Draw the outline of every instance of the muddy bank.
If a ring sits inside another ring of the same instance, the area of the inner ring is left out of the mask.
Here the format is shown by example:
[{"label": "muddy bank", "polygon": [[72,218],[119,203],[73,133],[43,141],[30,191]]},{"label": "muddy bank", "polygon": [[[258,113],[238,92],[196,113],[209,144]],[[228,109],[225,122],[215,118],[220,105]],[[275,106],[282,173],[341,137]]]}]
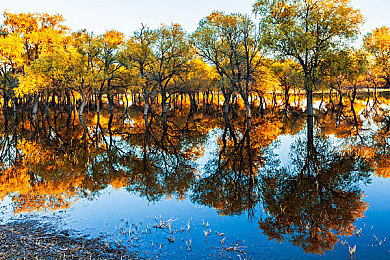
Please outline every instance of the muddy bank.
[{"label": "muddy bank", "polygon": [[41,222],[34,220],[29,220],[25,221],[15,221],[0,226],[0,259],[138,259],[137,255],[127,252],[126,247],[117,247],[102,240],[101,238],[93,239],[78,236],[73,231],[58,231],[50,224]]}]

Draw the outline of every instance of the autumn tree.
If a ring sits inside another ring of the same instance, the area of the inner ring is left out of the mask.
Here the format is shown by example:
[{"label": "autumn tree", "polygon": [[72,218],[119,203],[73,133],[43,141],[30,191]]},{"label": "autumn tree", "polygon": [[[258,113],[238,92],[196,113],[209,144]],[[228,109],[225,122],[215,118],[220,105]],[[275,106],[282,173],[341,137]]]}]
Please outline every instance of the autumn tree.
[{"label": "autumn tree", "polygon": [[300,64],[304,77],[304,86],[307,96],[307,115],[313,116],[312,94],[315,89],[319,71],[318,70],[321,64],[328,55],[330,51],[333,51],[341,47],[345,41],[352,39],[359,33],[359,26],[363,23],[363,18],[359,11],[350,6],[350,0],[258,0],[254,5],[254,12],[260,16],[261,20],[261,30],[263,42],[269,49],[282,58],[291,58],[295,61]]},{"label": "autumn tree", "polygon": [[362,49],[356,50],[352,48],[348,48],[329,55],[328,57],[322,65],[322,78],[327,78],[324,84],[329,84],[331,88],[336,90],[339,94],[339,106],[343,108],[343,101],[342,97],[344,92],[348,93],[351,106],[351,111],[353,111],[353,105],[356,99],[357,91],[365,82],[365,76],[369,65],[366,53]]},{"label": "autumn tree", "polygon": [[23,43],[21,38],[15,33],[7,33],[6,31],[2,31],[0,38],[0,76],[1,84],[0,88],[3,93],[3,105],[2,110],[4,114],[6,109],[8,105],[8,101],[11,96],[12,98],[12,89],[16,87],[16,81],[15,76],[18,71],[18,69],[23,63],[22,54],[23,56]]},{"label": "autumn tree", "polygon": [[187,35],[179,24],[173,24],[170,26],[163,25],[152,32],[152,43],[151,48],[152,54],[152,58],[149,64],[147,74],[147,78],[157,89],[161,97],[161,103],[163,119],[166,122],[167,104],[170,100],[171,96],[169,92],[169,88],[173,78],[178,75],[184,70],[186,69],[188,61],[193,57],[192,53]]},{"label": "autumn tree", "polygon": [[129,80],[132,82],[135,87],[139,88],[143,96],[144,100],[144,115],[145,125],[148,126],[148,119],[149,99],[152,95],[155,89],[155,85],[152,82],[149,75],[150,65],[153,59],[152,45],[153,41],[153,34],[151,30],[144,26],[140,30],[135,32],[133,36],[126,42],[123,49],[120,54],[120,60],[130,73],[131,70],[135,77],[131,77]]},{"label": "autumn tree", "polygon": [[35,60],[39,59],[43,55],[48,55],[60,48],[64,40],[64,37],[67,33],[67,28],[61,24],[64,20],[61,15],[51,15],[44,13],[28,13],[14,14],[6,12],[4,14],[5,19],[2,31],[10,35],[18,36],[21,39],[14,42],[22,41],[23,45],[22,63],[20,67],[21,76],[19,79],[20,83],[14,86],[16,95],[33,95],[34,99],[33,114],[36,114],[37,110],[39,93],[44,90],[44,85],[41,85],[40,78],[33,75],[30,79],[28,75],[29,68]]},{"label": "autumn tree", "polygon": [[261,64],[262,58],[259,37],[256,26],[248,17],[240,14],[233,14],[229,15],[219,12],[214,12],[201,21],[198,29],[193,35],[193,42],[197,49],[200,56],[207,62],[212,64],[215,68],[221,79],[227,86],[223,84],[221,89],[225,99],[224,113],[227,113],[228,106],[231,96],[234,91],[238,92],[241,96],[245,104],[248,127],[250,129],[251,107],[251,101],[250,96],[256,75],[257,69]]},{"label": "autumn tree", "polygon": [[287,108],[289,106],[289,102],[290,96],[289,92],[294,88],[300,87],[301,83],[302,75],[301,77],[300,72],[297,68],[298,64],[297,64],[291,60],[287,60],[283,61],[279,61],[272,64],[271,69],[277,79],[278,79],[280,88],[284,93],[285,104]]},{"label": "autumn tree", "polygon": [[194,57],[196,58],[190,60],[188,64],[188,69],[184,71],[174,79],[177,84],[177,91],[188,94],[190,101],[191,108],[191,112],[196,112],[197,108],[196,95],[202,92],[204,93],[203,97],[203,101],[208,105],[210,92],[212,102],[214,98],[213,92],[216,88],[218,76],[215,72],[214,68],[205,62],[199,57]]},{"label": "autumn tree", "polygon": [[375,65],[380,71],[380,75],[385,81],[385,85],[388,89],[390,86],[390,28],[386,27],[382,27],[374,30],[368,34],[364,38],[364,47],[373,55],[374,59]]},{"label": "autumn tree", "polygon": [[100,67],[101,74],[100,85],[98,92],[98,97],[99,101],[97,105],[98,105],[98,114],[100,106],[102,94],[106,92],[110,111],[113,111],[113,100],[112,93],[113,85],[113,81],[119,83],[122,66],[118,61],[119,50],[124,41],[124,37],[123,33],[113,30],[111,30],[98,37],[98,41],[101,43],[100,50],[97,56],[98,60],[98,65],[96,65]]}]

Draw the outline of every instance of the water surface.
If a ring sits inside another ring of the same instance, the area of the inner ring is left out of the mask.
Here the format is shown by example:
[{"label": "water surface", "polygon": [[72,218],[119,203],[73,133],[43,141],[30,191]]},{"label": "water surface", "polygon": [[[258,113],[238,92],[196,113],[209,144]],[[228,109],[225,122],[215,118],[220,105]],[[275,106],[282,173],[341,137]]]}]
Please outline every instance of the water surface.
[{"label": "water surface", "polygon": [[20,113],[17,118],[1,116],[0,151],[1,162],[0,190],[3,220],[34,218],[55,223],[59,229],[72,229],[91,237],[103,236],[107,242],[124,246],[147,258],[175,259],[179,258],[286,259],[317,258],[350,258],[350,249],[356,246],[356,252],[352,257],[364,259],[381,259],[390,257],[390,226],[388,222],[390,215],[390,154],[388,101],[384,99],[374,106],[363,101],[356,103],[354,112],[349,109],[330,109],[320,103],[313,119],[307,118],[301,107],[269,108],[263,114],[258,111],[252,119],[252,128],[248,132],[241,111],[224,116],[212,107],[200,108],[197,113],[190,113],[185,109],[178,111],[171,110],[166,122],[157,114],[151,114],[147,128],[140,108],[134,107],[125,114],[119,105],[111,115],[107,110],[98,116],[92,110],[84,117],[89,131],[86,139],[82,140],[83,130],[74,114],[64,109],[53,112],[49,118],[41,115],[38,128],[27,114]]}]

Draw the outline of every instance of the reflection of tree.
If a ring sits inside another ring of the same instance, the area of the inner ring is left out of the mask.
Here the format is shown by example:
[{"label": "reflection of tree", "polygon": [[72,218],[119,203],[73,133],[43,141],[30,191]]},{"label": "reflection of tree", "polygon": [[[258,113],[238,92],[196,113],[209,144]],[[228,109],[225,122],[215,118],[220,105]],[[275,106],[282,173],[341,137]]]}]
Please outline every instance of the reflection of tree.
[{"label": "reflection of tree", "polygon": [[52,210],[66,208],[79,198],[92,198],[110,185],[116,188],[123,188],[146,197],[149,201],[155,201],[164,196],[183,198],[190,187],[196,173],[194,163],[204,152],[204,143],[211,128],[215,127],[215,118],[199,114],[188,117],[174,117],[163,123],[152,116],[148,129],[146,130],[142,114],[138,111],[129,110],[130,117],[122,118],[122,113],[114,110],[114,114],[103,111],[96,117],[86,117],[85,123],[91,138],[82,139],[84,131],[73,113],[67,114],[54,114],[42,122],[39,129],[35,130],[33,122],[23,121],[14,128],[12,132],[1,129],[0,142],[0,157],[5,163],[0,164],[0,197],[11,196],[16,212],[39,210]]},{"label": "reflection of tree", "polygon": [[358,102],[351,111],[350,108],[343,107],[335,111],[333,110],[328,110],[324,112],[318,114],[318,119],[321,129],[322,133],[328,135],[334,134],[339,138],[346,138],[358,135],[362,129],[363,125],[362,119],[357,116],[361,110],[356,110],[355,112],[355,107],[358,109],[359,107]]},{"label": "reflection of tree", "polygon": [[367,205],[362,199],[363,193],[359,187],[359,182],[368,180],[370,168],[366,161],[352,152],[346,151],[334,150],[329,140],[319,136],[313,137],[313,123],[312,118],[308,118],[308,138],[304,142],[301,138],[293,144],[291,152],[292,162],[291,167],[279,167],[267,173],[262,179],[260,184],[265,213],[265,217],[259,221],[259,226],[268,237],[280,241],[288,238],[294,245],[302,247],[306,252],[321,254],[331,249],[338,240],[337,236],[342,235],[351,236],[354,231],[353,223],[364,215]]},{"label": "reflection of tree", "polygon": [[282,129],[282,133],[281,134],[285,135],[289,134],[290,135],[294,135],[298,133],[303,129],[304,129],[305,123],[305,118],[301,115],[305,113],[304,112],[301,107],[294,107],[290,105],[285,109],[281,109],[280,111],[274,111],[275,115],[277,115],[279,120],[283,123]]},{"label": "reflection of tree", "polygon": [[[102,110],[98,118],[86,117],[85,121],[91,137],[81,141],[83,130],[76,119],[72,125],[72,115],[53,115],[41,124],[41,128],[34,136],[32,124],[23,121],[9,132],[5,131],[0,137],[0,154],[12,159],[8,165],[1,165],[0,197],[10,196],[14,203],[16,212],[67,208],[78,198],[92,198],[109,186],[125,189],[150,201],[157,201],[165,197],[184,198],[189,191],[192,201],[216,208],[220,214],[235,215],[246,212],[253,217],[255,206],[262,200],[267,216],[260,221],[260,226],[270,238],[289,239],[309,252],[321,253],[332,248],[339,235],[350,235],[353,231],[353,223],[358,217],[362,217],[367,206],[361,199],[362,193],[357,183],[367,178],[368,165],[352,151],[332,151],[330,142],[322,138],[314,139],[312,126],[308,132],[309,142],[299,141],[292,148],[292,167],[280,167],[272,151],[273,145],[280,134],[296,134],[302,127],[303,123],[299,115],[300,110],[290,107],[290,111],[266,111],[261,118],[253,117],[250,132],[239,117],[232,119],[225,117],[222,121],[212,113],[195,113],[188,117],[169,115],[166,122],[151,114],[146,129],[142,111],[130,108],[126,117],[122,118],[121,110],[109,114]],[[196,161],[204,155],[206,142],[212,129],[217,139],[216,151],[207,162],[203,174],[196,171]]]},{"label": "reflection of tree", "polygon": [[129,191],[145,197],[150,201],[156,201],[160,199],[164,196],[170,197],[175,196],[182,200],[190,187],[196,173],[194,161],[204,153],[204,144],[210,126],[213,126],[207,118],[202,118],[205,124],[199,124],[198,118],[190,117],[175,117],[171,120],[169,119],[165,122],[152,116],[147,128],[141,115],[133,115],[133,128],[124,130],[118,129],[122,139],[117,143],[121,154],[117,161],[121,170],[125,172],[122,184]]},{"label": "reflection of tree", "polygon": [[364,120],[368,121],[372,125],[371,129],[361,130],[361,134],[358,134],[357,138],[345,139],[345,142],[349,149],[360,155],[365,157],[370,163],[376,175],[386,178],[390,176],[390,132],[390,119],[388,115],[388,110],[380,108],[377,108],[374,115],[370,114],[366,114]]},{"label": "reflection of tree", "polygon": [[[83,182],[83,177],[78,173],[83,172],[83,159],[78,153],[76,157],[72,154],[53,154],[51,150],[47,150],[48,147],[44,147],[36,142],[26,141],[22,139],[18,141],[16,148],[19,152],[17,162],[11,166],[3,170],[0,180],[1,186],[0,194],[2,199],[8,195],[12,195],[12,199],[15,204],[15,211],[18,212],[34,210],[56,209],[68,207],[72,197],[77,197]],[[77,157],[77,163],[72,164],[73,159]]]},{"label": "reflection of tree", "polygon": [[267,161],[272,159],[271,153],[267,148],[277,137],[280,133],[281,123],[278,121],[272,122],[267,118],[258,119],[253,118],[251,131],[239,127],[235,128],[233,124],[226,119],[223,133],[219,140],[219,146],[218,150],[206,164],[204,175],[198,179],[193,188],[192,200],[201,204],[216,208],[220,214],[227,215],[232,215],[241,214],[246,210],[251,215],[253,209],[259,200],[259,196],[257,187],[258,179],[258,169]]},{"label": "reflection of tree", "polygon": [[375,117],[380,129],[372,136],[372,144],[370,148],[372,158],[373,166],[377,175],[386,178],[390,178],[390,118],[388,115],[388,111],[384,111],[384,115]]}]

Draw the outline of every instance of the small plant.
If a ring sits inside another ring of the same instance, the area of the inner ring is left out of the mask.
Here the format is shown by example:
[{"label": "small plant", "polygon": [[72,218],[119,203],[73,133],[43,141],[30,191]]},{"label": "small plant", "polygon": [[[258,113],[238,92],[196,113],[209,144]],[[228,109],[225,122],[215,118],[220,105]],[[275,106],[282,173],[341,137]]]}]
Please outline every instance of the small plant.
[{"label": "small plant", "polygon": [[188,220],[187,225],[187,231],[189,232],[191,227],[190,226],[190,220]]},{"label": "small plant", "polygon": [[204,229],[203,231],[205,235],[205,239],[207,239],[208,235],[211,234],[211,230],[207,230],[205,231]]},{"label": "small plant", "polygon": [[192,242],[191,238],[189,241],[186,241],[186,246],[188,251],[189,251],[193,250],[191,248]]},{"label": "small plant", "polygon": [[349,249],[349,252],[351,256],[356,253],[356,245],[352,248],[349,246],[348,245]]}]

